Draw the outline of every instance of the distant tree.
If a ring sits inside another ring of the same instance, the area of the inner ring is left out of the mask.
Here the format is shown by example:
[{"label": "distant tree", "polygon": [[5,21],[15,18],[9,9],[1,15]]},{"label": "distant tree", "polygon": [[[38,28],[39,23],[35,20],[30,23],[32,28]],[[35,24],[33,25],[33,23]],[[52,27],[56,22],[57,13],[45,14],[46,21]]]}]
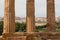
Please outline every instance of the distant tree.
[{"label": "distant tree", "polygon": [[46,25],[42,25],[44,26],[36,26],[36,32],[40,32],[38,31],[43,30],[43,28],[46,28]]},{"label": "distant tree", "polygon": [[22,23],[21,22],[19,31],[24,32],[26,32],[26,23]]},{"label": "distant tree", "polygon": [[0,35],[2,35],[3,29],[3,21],[0,21]]},{"label": "distant tree", "polygon": [[15,27],[15,32],[18,32],[20,28],[20,24],[21,23],[17,22],[15,24],[16,29]]},{"label": "distant tree", "polygon": [[16,27],[15,31],[18,32],[25,32],[26,30],[26,23],[22,23],[16,22]]},{"label": "distant tree", "polygon": [[60,22],[57,22],[56,25],[57,29],[60,29]]}]

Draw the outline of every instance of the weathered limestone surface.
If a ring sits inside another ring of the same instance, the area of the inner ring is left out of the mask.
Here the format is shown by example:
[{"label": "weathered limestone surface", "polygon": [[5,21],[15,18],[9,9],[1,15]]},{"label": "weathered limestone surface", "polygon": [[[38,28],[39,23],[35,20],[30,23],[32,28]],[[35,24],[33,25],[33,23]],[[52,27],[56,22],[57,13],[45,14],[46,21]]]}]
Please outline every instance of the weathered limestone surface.
[{"label": "weathered limestone surface", "polygon": [[2,36],[0,36],[0,40],[2,40]]},{"label": "weathered limestone surface", "polygon": [[17,36],[19,37],[14,36],[16,37],[8,37],[7,40],[26,40],[26,37],[22,36]]},{"label": "weathered limestone surface", "polygon": [[[34,7],[35,9],[34,4],[34,0],[27,0],[27,5],[26,3],[27,7],[27,10],[26,8],[27,12],[26,20],[27,24],[27,32],[34,32],[35,30],[35,11]],[[26,40],[34,40],[34,38],[30,35],[28,36],[27,36]]]},{"label": "weathered limestone surface", "polygon": [[27,7],[26,6],[27,10],[27,20],[26,18],[27,26],[27,32],[34,32],[35,30],[35,11],[34,7],[35,9],[34,4],[34,0],[27,0],[27,5],[26,3]]},{"label": "weathered limestone surface", "polygon": [[56,31],[56,27],[55,24],[56,26],[55,21],[55,9],[54,0],[47,0],[47,32],[55,32]]},{"label": "weathered limestone surface", "polygon": [[7,36],[5,36],[7,32],[10,36],[10,33],[14,33],[15,31],[15,9],[14,5],[15,7],[14,3],[15,5],[15,0],[4,0],[4,24],[3,33],[2,37],[3,35],[3,40],[6,40]]},{"label": "weathered limestone surface", "polygon": [[[55,18],[55,7],[54,0],[47,0],[47,32],[55,32],[56,30]],[[46,39],[49,40],[55,40],[53,39]],[[48,36],[47,35],[47,37],[48,37]]]},{"label": "weathered limestone surface", "polygon": [[3,33],[11,33],[15,32],[15,6],[14,8],[15,4],[14,6],[15,1],[13,0],[4,0],[5,4],[4,2],[4,26]]}]

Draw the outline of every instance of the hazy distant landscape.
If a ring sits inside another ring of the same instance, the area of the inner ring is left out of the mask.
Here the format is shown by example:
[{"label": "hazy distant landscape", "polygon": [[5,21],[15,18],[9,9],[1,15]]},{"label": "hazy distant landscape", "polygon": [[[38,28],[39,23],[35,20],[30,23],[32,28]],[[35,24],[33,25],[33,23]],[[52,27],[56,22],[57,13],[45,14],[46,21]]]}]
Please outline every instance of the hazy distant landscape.
[{"label": "hazy distant landscape", "polygon": [[[47,21],[47,18],[43,17],[37,17],[36,16],[35,21],[36,26],[40,26],[38,25],[42,26],[40,25],[46,25]],[[15,22],[24,23],[26,23],[26,18],[24,16],[23,18],[19,17],[15,17]],[[60,16],[58,17],[56,17],[56,22],[60,22]],[[4,18],[2,17],[0,17],[0,21],[3,21]]]},{"label": "hazy distant landscape", "polygon": [[[43,17],[37,17],[36,16],[35,21],[36,32],[46,32],[46,29],[47,25],[46,27],[47,23],[47,18]],[[16,27],[15,31],[18,32],[26,32],[26,18],[24,16],[23,18],[19,17],[15,17],[15,26],[16,24],[15,28]],[[56,32],[60,32],[60,16],[58,17],[56,17]],[[3,30],[3,22],[4,18],[2,17],[0,17],[0,36],[2,34]]]}]

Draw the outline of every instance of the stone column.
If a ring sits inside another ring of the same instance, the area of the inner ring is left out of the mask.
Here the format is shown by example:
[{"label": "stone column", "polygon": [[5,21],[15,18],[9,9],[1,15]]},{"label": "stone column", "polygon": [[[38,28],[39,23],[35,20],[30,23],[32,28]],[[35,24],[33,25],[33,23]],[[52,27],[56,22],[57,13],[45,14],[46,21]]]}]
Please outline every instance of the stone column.
[{"label": "stone column", "polygon": [[4,2],[4,24],[3,33],[11,33],[15,32],[15,9],[14,5],[15,7],[14,2],[16,1],[12,0],[4,0],[5,4]]},{"label": "stone column", "polygon": [[6,36],[7,37],[6,35],[9,35],[10,35],[10,34],[15,32],[15,6],[14,8],[15,4],[14,6],[15,2],[14,0],[4,0],[4,22],[3,33],[3,37],[4,39],[2,40],[6,40]]},{"label": "stone column", "polygon": [[35,9],[34,4],[34,0],[27,0],[27,8],[26,6],[27,10],[27,14],[26,18],[27,26],[27,32],[34,32],[35,30],[35,11],[34,7]]},{"label": "stone column", "polygon": [[55,32],[56,30],[55,18],[55,5],[54,0],[47,0],[47,32]]}]

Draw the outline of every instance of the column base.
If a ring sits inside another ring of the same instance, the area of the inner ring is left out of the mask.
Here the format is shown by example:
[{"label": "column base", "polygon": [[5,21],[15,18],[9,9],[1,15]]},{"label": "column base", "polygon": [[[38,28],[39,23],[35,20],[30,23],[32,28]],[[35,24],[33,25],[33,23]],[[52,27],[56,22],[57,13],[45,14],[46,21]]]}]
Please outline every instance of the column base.
[{"label": "column base", "polygon": [[2,35],[2,39],[4,40],[8,40],[8,38],[13,36],[13,33],[3,33]]}]

